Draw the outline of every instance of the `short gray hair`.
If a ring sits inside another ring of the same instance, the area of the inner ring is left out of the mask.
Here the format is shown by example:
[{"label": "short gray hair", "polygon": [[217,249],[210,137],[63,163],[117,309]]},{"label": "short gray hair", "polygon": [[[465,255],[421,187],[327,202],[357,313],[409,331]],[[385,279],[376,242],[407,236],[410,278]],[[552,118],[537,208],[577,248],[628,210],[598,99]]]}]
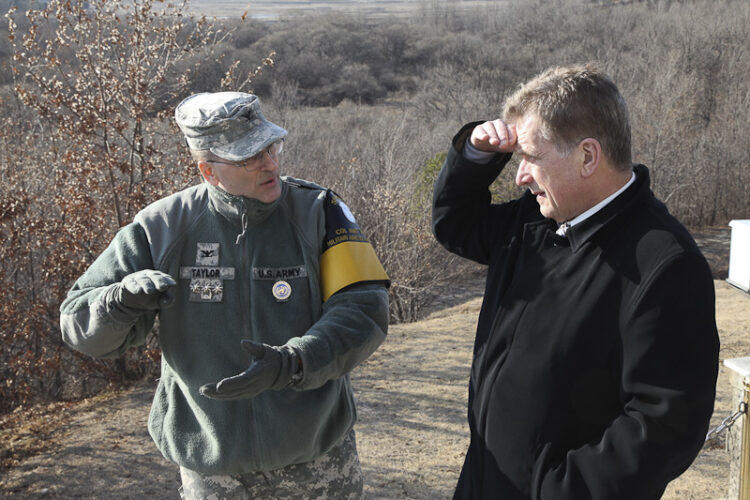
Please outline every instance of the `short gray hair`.
[{"label": "short gray hair", "polygon": [[540,119],[540,130],[544,138],[554,143],[559,152],[568,152],[584,138],[590,137],[598,140],[606,157],[620,170],[632,169],[631,148],[631,131],[629,113],[624,99],[611,79],[592,64],[564,67],[552,67],[520,86],[514,94],[507,98],[504,104],[503,115],[505,121],[515,121],[531,113]]}]

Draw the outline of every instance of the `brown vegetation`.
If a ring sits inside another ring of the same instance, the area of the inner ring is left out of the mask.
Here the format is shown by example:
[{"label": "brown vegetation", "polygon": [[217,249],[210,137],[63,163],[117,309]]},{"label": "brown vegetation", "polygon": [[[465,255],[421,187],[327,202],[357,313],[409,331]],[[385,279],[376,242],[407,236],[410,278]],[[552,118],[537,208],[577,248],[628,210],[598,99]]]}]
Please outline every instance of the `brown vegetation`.
[{"label": "brown vegetation", "polygon": [[[240,88],[253,75],[253,89],[262,97],[265,114],[291,131],[284,157],[285,172],[333,187],[347,202],[372,240],[392,279],[392,317],[397,322],[419,318],[439,285],[473,269],[451,258],[435,244],[430,232],[429,209],[431,182],[453,132],[466,121],[496,117],[504,96],[519,83],[549,65],[595,60],[611,74],[629,101],[634,127],[634,158],[650,166],[656,192],[679,218],[693,227],[726,224],[730,218],[750,218],[750,170],[743,159],[749,148],[750,94],[747,89],[750,4],[743,0],[612,2],[497,3],[495,8],[453,10],[445,3],[424,4],[417,16],[374,20],[358,16],[287,17],[272,23],[253,21],[228,25],[180,16],[182,6],[156,11],[150,1],[99,0],[91,2],[51,2],[48,11],[10,14],[12,42],[0,42],[0,96],[3,108],[0,159],[0,257],[3,263],[0,286],[12,300],[0,304],[0,339],[5,347],[0,359],[2,410],[33,400],[55,400],[90,394],[102,386],[157,369],[158,338],[118,362],[97,362],[72,354],[59,340],[57,307],[74,279],[102,250],[117,229],[149,201],[198,180],[169,117],[176,101],[190,92]],[[510,175],[502,175],[495,188],[499,197],[517,194]],[[275,64],[260,75],[254,73],[273,50]]]},{"label": "brown vegetation", "polygon": [[214,45],[224,40],[223,29],[203,19],[189,22],[181,20],[177,8],[154,10],[151,0],[130,3],[120,0],[102,0],[90,3],[52,0],[41,10],[28,9],[23,18],[12,9],[8,14],[8,38],[13,48],[12,95],[4,88],[3,141],[0,229],[4,242],[0,252],[6,271],[0,281],[4,289],[12,291],[14,300],[0,305],[0,332],[4,345],[0,410],[37,398],[62,399],[96,390],[106,383],[138,378],[158,366],[158,346],[154,339],[113,363],[98,362],[76,354],[63,346],[58,332],[58,306],[74,280],[105,247],[119,227],[131,221],[136,212],[147,203],[195,181],[195,173],[187,165],[186,151],[179,144],[167,104],[184,95],[191,78],[185,64],[190,55],[211,53]]}]

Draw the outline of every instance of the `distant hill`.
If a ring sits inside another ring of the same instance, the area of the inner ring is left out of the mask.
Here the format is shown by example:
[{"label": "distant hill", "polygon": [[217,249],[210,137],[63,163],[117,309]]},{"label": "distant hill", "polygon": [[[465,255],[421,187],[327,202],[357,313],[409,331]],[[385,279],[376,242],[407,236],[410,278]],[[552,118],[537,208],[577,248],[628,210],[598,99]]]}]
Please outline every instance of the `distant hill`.
[{"label": "distant hill", "polygon": [[361,15],[372,17],[405,14],[424,9],[429,9],[433,10],[442,6],[448,7],[452,10],[459,8],[479,8],[483,6],[497,7],[498,3],[507,3],[503,1],[471,0],[384,0],[377,1],[367,0],[311,0],[307,1],[291,0],[278,0],[274,1],[262,0],[249,2],[245,0],[195,0],[190,3],[189,10],[196,14],[211,17],[226,18],[241,17],[246,11],[249,18],[265,20],[272,20],[289,15],[312,14],[323,14],[336,12]]}]

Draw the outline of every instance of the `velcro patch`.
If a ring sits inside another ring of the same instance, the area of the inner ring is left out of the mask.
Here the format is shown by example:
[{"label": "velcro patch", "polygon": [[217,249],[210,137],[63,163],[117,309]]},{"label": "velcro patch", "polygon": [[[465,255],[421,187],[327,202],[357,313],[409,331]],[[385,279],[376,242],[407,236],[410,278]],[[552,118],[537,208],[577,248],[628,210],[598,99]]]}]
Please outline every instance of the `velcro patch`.
[{"label": "velcro patch", "polygon": [[284,280],[298,278],[303,278],[308,276],[307,271],[305,266],[295,266],[291,267],[280,268],[260,267],[253,267],[252,271],[253,273],[253,278],[257,280]]}]

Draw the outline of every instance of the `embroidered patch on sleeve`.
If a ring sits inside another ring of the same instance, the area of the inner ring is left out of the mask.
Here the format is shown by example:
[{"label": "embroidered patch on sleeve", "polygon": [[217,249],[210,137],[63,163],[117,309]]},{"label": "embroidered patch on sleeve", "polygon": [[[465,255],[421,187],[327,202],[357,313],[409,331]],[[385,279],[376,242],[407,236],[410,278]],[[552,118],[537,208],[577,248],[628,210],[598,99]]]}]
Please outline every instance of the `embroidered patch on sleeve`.
[{"label": "embroidered patch on sleeve", "polygon": [[326,225],[326,234],[323,245],[320,263],[321,271],[321,281],[323,300],[328,300],[334,293],[355,283],[378,282],[389,286],[389,279],[372,246],[360,229],[352,213],[343,201],[331,191],[327,190],[324,206]]}]

